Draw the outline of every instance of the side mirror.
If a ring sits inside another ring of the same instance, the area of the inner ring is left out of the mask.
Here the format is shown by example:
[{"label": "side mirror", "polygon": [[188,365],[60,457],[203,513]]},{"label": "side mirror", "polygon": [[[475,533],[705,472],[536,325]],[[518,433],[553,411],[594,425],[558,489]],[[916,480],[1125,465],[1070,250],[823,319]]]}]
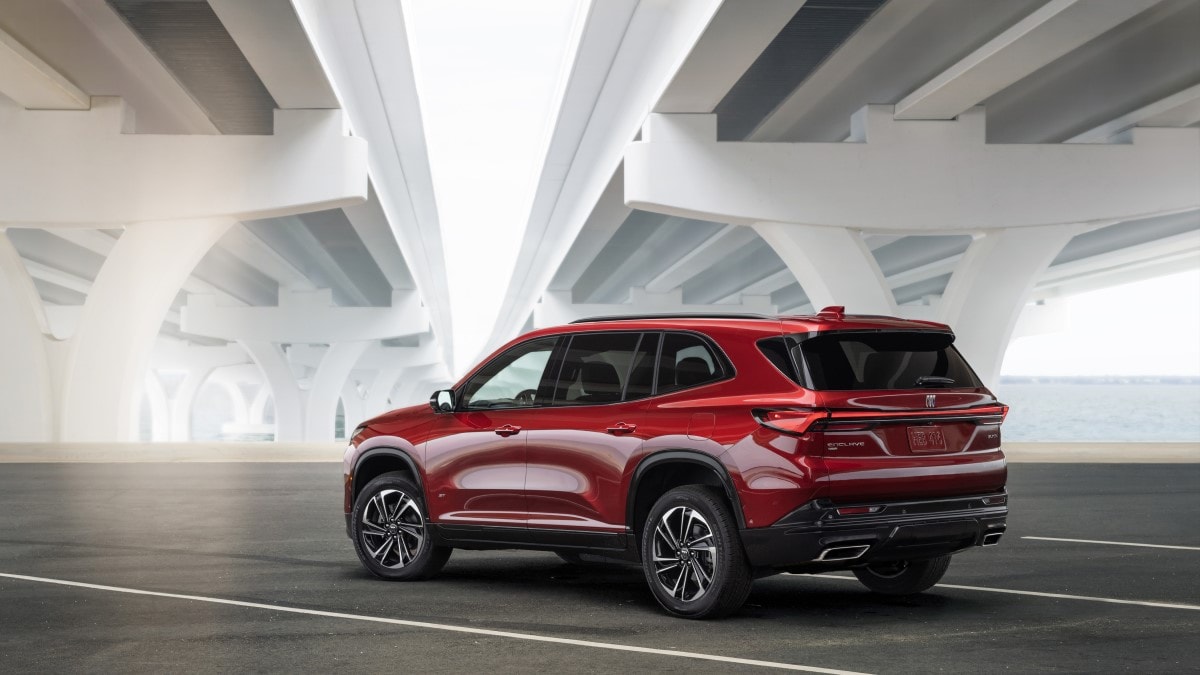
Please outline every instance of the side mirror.
[{"label": "side mirror", "polygon": [[445,413],[452,412],[455,407],[454,394],[453,390],[446,389],[434,392],[430,399],[430,405],[435,413]]}]

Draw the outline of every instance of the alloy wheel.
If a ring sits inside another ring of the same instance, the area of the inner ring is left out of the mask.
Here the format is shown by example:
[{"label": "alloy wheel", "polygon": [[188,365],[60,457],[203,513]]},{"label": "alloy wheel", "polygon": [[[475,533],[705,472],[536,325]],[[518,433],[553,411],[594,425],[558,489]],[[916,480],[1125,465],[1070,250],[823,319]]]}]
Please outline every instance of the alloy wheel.
[{"label": "alloy wheel", "polygon": [[417,502],[409,495],[399,490],[385,489],[373,496],[362,510],[361,529],[364,550],[379,564],[390,569],[401,568],[413,561],[422,548],[425,538],[424,520]]},{"label": "alloy wheel", "polygon": [[656,525],[653,538],[652,561],[656,578],[661,588],[672,597],[685,602],[696,601],[708,591],[717,573],[717,554],[716,541],[708,521],[695,509],[685,506],[677,506],[665,512]]}]

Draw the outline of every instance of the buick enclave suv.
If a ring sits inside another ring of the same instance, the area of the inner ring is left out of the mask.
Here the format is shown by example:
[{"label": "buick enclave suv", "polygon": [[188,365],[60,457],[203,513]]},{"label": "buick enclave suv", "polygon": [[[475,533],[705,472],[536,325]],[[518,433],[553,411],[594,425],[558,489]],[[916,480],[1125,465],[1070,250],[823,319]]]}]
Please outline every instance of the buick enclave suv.
[{"label": "buick enclave suv", "polygon": [[898,595],[918,593],[936,584],[954,553],[999,542],[1007,521],[1006,467],[999,431],[1006,411],[953,347],[954,334],[944,324],[848,314],[834,306],[811,316],[667,316],[605,317],[532,332],[499,349],[452,388],[434,393],[429,405],[394,410],[358,427],[344,456],[344,508],[348,534],[365,568],[384,579],[417,580],[436,574],[454,549],[526,548],[554,551],[570,563],[584,553],[640,562],[653,596],[669,613],[689,618],[718,617],[742,606],[754,578],[774,573],[850,570],[873,592]]}]

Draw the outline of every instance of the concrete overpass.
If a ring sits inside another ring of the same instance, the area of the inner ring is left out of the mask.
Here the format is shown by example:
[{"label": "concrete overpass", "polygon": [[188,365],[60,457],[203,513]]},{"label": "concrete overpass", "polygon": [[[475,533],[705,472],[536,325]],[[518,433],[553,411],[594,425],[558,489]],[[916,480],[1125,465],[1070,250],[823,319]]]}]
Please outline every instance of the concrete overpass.
[{"label": "concrete overpass", "polygon": [[[592,1],[573,54],[513,279],[489,343],[494,347],[526,328],[595,313],[711,309],[800,312],[826,304],[949,321],[983,376],[993,380],[1010,337],[1052,319],[1056,296],[1200,266],[1200,57],[1193,43],[1200,12],[1197,0],[677,0]],[[270,0],[4,0],[0,5],[0,279],[0,441],[109,441],[135,438],[143,414],[155,440],[188,440],[191,402],[204,381],[226,382],[246,429],[274,428],[278,440],[331,440],[339,409],[345,424],[423,396],[453,377],[445,258],[402,7],[394,1]]]}]

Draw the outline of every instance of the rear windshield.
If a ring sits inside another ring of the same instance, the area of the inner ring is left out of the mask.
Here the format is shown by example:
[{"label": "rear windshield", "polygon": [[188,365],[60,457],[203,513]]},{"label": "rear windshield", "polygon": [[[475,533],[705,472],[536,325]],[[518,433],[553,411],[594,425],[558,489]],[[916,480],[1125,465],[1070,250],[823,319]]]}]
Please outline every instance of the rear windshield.
[{"label": "rear windshield", "polygon": [[862,332],[844,331],[792,335],[760,341],[759,346],[764,355],[785,374],[798,384],[814,390],[888,390],[938,386],[973,388],[984,386],[952,344],[953,335],[937,332]]}]

